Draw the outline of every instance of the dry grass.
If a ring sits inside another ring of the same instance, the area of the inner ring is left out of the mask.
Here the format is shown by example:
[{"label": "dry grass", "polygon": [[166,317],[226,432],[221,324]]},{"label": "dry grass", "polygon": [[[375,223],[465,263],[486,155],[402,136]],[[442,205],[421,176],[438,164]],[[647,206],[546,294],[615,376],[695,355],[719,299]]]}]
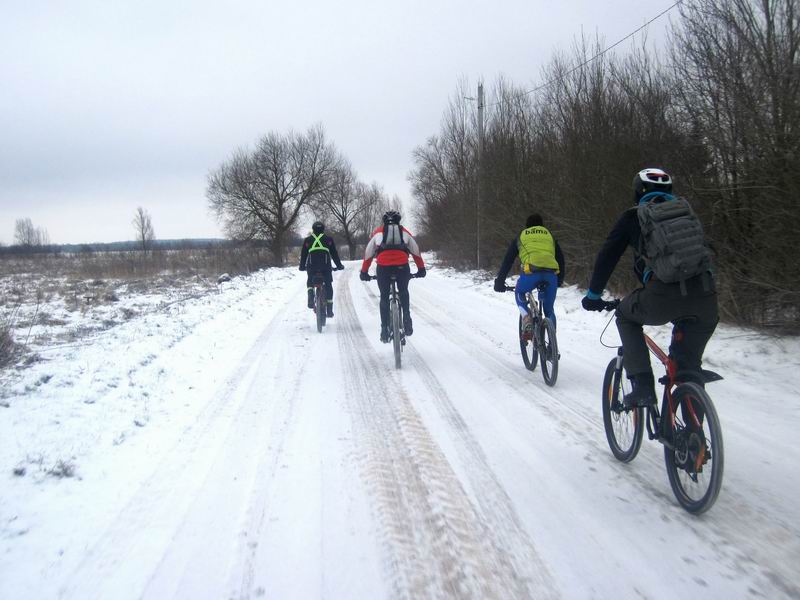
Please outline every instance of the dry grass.
[{"label": "dry grass", "polygon": [[13,336],[11,324],[6,322],[5,320],[0,320],[0,368],[4,367],[12,362],[17,353],[18,346],[15,342]]},{"label": "dry grass", "polygon": [[262,248],[241,248],[220,247],[203,249],[162,250],[145,253],[131,252],[65,253],[25,255],[0,255],[0,276],[8,275],[36,274],[73,279],[89,280],[99,287],[105,279],[130,280],[169,276],[184,278],[188,276],[197,276],[216,279],[219,274],[226,273],[233,275],[249,273],[272,265],[271,252]]}]

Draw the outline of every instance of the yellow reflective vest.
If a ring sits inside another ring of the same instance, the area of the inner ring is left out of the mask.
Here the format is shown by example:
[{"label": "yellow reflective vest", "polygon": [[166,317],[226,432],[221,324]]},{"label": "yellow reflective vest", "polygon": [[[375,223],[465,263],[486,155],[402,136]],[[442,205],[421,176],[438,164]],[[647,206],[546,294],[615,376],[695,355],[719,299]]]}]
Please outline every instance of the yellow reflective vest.
[{"label": "yellow reflective vest", "polygon": [[549,230],[542,226],[534,226],[521,231],[518,242],[519,256],[522,272],[529,273],[537,269],[550,269],[558,273],[559,266],[555,256],[555,242]]}]

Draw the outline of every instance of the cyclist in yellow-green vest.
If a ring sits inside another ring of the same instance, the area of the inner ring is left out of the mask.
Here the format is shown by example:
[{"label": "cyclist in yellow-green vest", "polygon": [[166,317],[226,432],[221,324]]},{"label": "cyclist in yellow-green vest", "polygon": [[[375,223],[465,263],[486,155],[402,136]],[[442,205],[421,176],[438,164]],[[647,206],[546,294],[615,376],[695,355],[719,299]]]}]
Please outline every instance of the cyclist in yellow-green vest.
[{"label": "cyclist in yellow-green vest", "polygon": [[301,251],[299,270],[308,272],[307,284],[308,290],[308,307],[314,309],[314,301],[313,276],[320,273],[323,277],[327,303],[327,318],[333,317],[333,310],[332,261],[336,266],[336,270],[344,269],[339,257],[333,238],[324,233],[325,226],[321,221],[317,221],[312,225],[312,234],[305,238]]},{"label": "cyclist in yellow-green vest", "polygon": [[541,215],[532,213],[526,220],[526,227],[510,244],[494,283],[495,292],[506,292],[505,280],[517,257],[520,261],[520,276],[515,288],[515,299],[523,318],[523,325],[526,331],[530,331],[532,327],[526,306],[525,295],[536,287],[542,282],[546,282],[546,287],[539,291],[539,298],[545,315],[555,326],[556,322],[554,307],[557,287],[563,284],[565,271],[564,258],[558,243],[548,229],[544,227]]}]

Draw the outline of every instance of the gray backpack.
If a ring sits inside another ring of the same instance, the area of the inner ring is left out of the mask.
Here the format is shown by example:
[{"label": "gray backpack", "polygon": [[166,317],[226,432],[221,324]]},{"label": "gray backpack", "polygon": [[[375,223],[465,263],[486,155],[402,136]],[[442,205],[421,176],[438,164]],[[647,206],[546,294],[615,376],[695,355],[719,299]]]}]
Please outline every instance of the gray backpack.
[{"label": "gray backpack", "polygon": [[639,248],[646,265],[660,281],[667,283],[681,282],[681,288],[685,295],[685,280],[707,272],[711,269],[710,251],[706,245],[702,225],[685,198],[661,196],[638,206],[637,213],[641,231]]},{"label": "gray backpack", "polygon": [[401,250],[405,252],[409,252],[403,236],[401,225],[394,223],[389,223],[384,226],[382,241],[378,248],[378,252],[381,252],[385,250]]}]

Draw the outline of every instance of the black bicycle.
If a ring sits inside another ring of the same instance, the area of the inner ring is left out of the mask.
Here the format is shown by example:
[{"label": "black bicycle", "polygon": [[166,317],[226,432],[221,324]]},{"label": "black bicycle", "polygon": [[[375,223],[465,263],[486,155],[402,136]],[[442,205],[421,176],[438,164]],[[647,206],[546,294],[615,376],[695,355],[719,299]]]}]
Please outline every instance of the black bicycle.
[{"label": "black bicycle", "polygon": [[[543,315],[541,303],[537,300],[537,295],[533,290],[525,294],[527,310],[532,327],[526,330],[523,316],[520,314],[518,326],[520,349],[524,365],[528,370],[532,371],[536,370],[537,363],[541,362],[542,372],[545,383],[549,386],[555,386],[558,374],[559,356],[555,325],[551,320]],[[543,281],[535,288],[535,292],[542,291],[547,287],[548,283]],[[517,292],[515,287],[506,286],[506,290]]]},{"label": "black bicycle", "polygon": [[324,277],[320,274],[315,274],[312,278],[312,284],[314,292],[314,309],[316,320],[317,331],[321,333],[326,323],[327,315],[327,308],[326,293],[324,283]]},{"label": "black bicycle", "polygon": [[[314,309],[316,320],[317,331],[321,333],[327,321],[327,308],[328,304],[324,277],[321,273],[315,273],[312,277],[312,286],[314,294]],[[333,271],[344,270],[339,268],[334,268]]]},{"label": "black bicycle", "polygon": [[[609,362],[605,372],[602,394],[602,411],[607,440],[614,457],[623,462],[630,462],[635,458],[640,448],[646,423],[648,438],[663,443],[666,468],[672,490],[681,506],[691,513],[699,514],[707,510],[714,504],[721,488],[724,464],[724,452],[721,425],[712,400],[705,391],[703,384],[723,379],[718,373],[703,369],[697,374],[678,372],[676,362],[662,350],[651,337],[645,334],[645,341],[650,351],[665,366],[666,374],[658,380],[664,387],[661,410],[655,405],[646,408],[638,407],[626,407],[623,402],[624,395],[632,390],[623,373],[623,348],[618,346],[617,357]],[[681,325],[692,318],[675,321],[673,335],[680,335]],[[605,310],[616,310],[620,300],[606,302]]]},{"label": "black bicycle", "polygon": [[[402,362],[402,352],[406,342],[405,334],[402,316],[402,309],[397,286],[397,279],[396,274],[390,274],[389,303],[389,309],[390,323],[389,334],[393,347],[396,369],[400,369]],[[413,274],[411,278],[417,278],[417,274]],[[376,280],[374,276],[369,279]]]}]

